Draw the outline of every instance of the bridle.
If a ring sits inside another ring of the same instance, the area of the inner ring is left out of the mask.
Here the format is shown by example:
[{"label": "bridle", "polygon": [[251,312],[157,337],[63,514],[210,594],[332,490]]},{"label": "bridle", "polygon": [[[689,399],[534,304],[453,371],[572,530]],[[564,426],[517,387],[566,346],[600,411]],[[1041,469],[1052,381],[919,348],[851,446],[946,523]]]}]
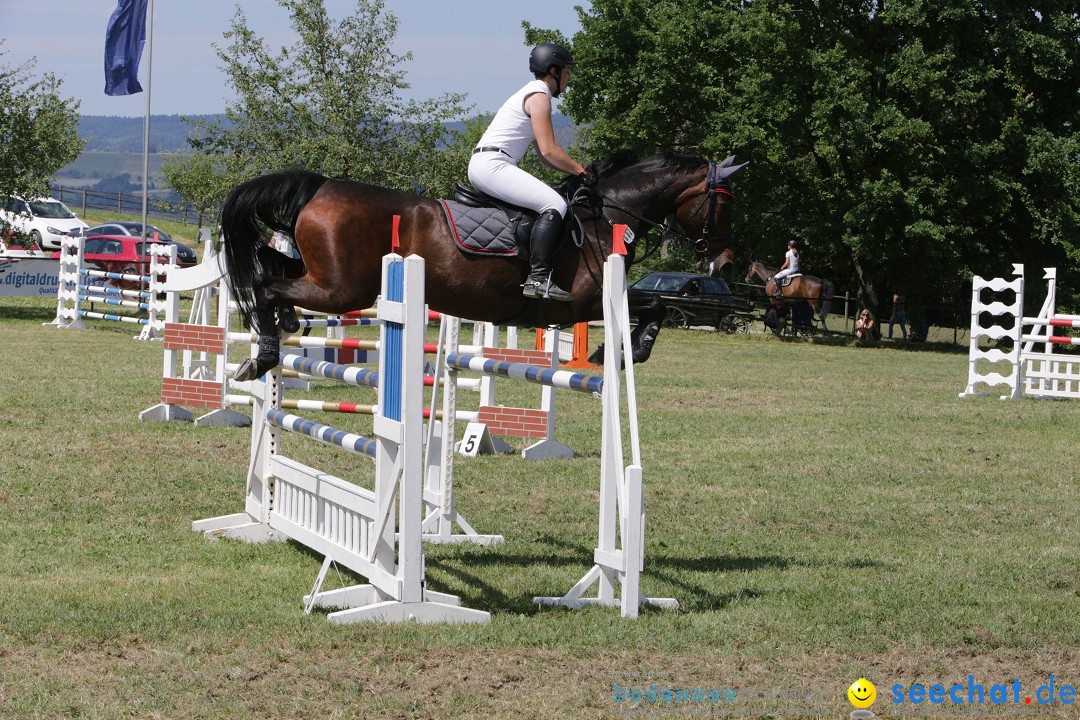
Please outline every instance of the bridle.
[{"label": "bridle", "polygon": [[[660,229],[661,239],[665,236],[674,237],[693,249],[699,261],[709,259],[709,249],[711,245],[712,222],[719,194],[724,194],[736,201],[729,180],[719,172],[720,164],[710,161],[704,185],[704,192],[700,202],[686,222],[693,220],[707,206],[704,224],[702,228],[702,237],[696,240],[692,239],[684,233],[672,227],[669,221],[658,223],[647,218],[615,201],[595,187],[589,188],[580,185],[571,199],[571,204],[588,206],[593,212],[613,227],[616,223],[605,215],[603,210],[609,208],[617,210],[653,229]],[[637,262],[643,261],[660,247],[661,243],[657,241]]]}]

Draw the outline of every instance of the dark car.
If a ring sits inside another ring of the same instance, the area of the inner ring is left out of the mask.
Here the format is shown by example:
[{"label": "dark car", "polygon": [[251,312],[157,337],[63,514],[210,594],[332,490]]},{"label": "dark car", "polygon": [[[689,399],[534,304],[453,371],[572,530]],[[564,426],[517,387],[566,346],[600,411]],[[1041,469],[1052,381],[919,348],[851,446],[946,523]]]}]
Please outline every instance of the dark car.
[{"label": "dark car", "polygon": [[[86,237],[99,236],[118,236],[141,237],[143,228],[142,223],[131,221],[114,221],[108,223],[104,223],[90,228],[85,231]],[[197,260],[196,253],[188,246],[172,239],[170,235],[156,226],[148,224],[147,228],[148,240],[155,240],[176,245],[177,251],[178,264],[185,266],[189,264],[195,264]]]},{"label": "dark car", "polygon": [[747,320],[739,315],[753,311],[754,304],[746,299],[735,297],[723,279],[688,273],[658,272],[649,274],[636,282],[627,289],[631,315],[638,308],[660,301],[666,308],[667,324],[684,328],[693,325],[708,325],[731,332],[747,329]]}]

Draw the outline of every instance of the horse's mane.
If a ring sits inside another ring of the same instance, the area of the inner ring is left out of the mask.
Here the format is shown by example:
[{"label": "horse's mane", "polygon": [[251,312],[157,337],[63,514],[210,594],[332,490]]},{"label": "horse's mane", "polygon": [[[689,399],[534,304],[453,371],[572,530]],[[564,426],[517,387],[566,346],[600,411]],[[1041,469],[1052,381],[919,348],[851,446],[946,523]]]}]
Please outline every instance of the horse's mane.
[{"label": "horse's mane", "polygon": [[632,166],[637,170],[647,172],[673,168],[684,169],[695,169],[706,162],[698,157],[678,154],[670,150],[662,150],[650,156],[644,157],[631,150],[621,150],[607,158],[594,163],[593,167],[599,176],[610,175]]},{"label": "horse's mane", "polygon": [[[672,168],[682,170],[691,171],[703,165],[705,161],[698,157],[678,154],[670,150],[662,150],[652,155],[643,157],[637,152],[630,150],[621,150],[608,157],[593,163],[592,167],[598,177],[608,177],[628,168],[632,167],[637,171],[645,173],[653,172]],[[561,191],[565,192],[574,180],[573,176],[568,176],[556,187]]]}]

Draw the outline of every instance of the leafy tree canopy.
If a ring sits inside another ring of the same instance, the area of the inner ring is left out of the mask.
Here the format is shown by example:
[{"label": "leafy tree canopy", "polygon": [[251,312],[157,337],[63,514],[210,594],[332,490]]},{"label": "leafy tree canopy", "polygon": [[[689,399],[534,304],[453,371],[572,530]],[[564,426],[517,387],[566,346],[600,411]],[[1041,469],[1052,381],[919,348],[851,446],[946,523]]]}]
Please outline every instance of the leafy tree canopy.
[{"label": "leafy tree canopy", "polygon": [[244,13],[238,9],[224,38],[230,43],[216,50],[238,99],[226,109],[227,122],[190,120],[201,133],[191,141],[192,152],[169,159],[164,168],[171,185],[202,209],[215,208],[233,185],[263,172],[299,167],[341,177],[411,190],[448,187],[451,174],[447,159],[436,151],[448,141],[447,121],[463,115],[463,95],[451,94],[420,102],[401,99],[400,92],[408,88],[400,65],[412,57],[391,52],[398,22],[380,0],[357,0],[355,14],[335,23],[327,14],[323,0],[276,0],[290,15],[297,42],[274,53],[248,26]]},{"label": "leafy tree canopy", "polygon": [[[16,67],[2,62],[5,52],[0,51],[0,195],[15,194],[26,196],[47,195],[51,176],[78,156],[84,144],[77,135],[78,101],[61,97],[60,90],[62,82],[51,74],[34,75],[34,59]],[[4,41],[0,37],[0,49]]]},{"label": "leafy tree canopy", "polygon": [[[777,260],[789,238],[802,240],[806,270],[857,287],[873,309],[891,288],[927,302],[967,299],[966,282],[972,273],[988,276],[1007,272],[1014,261],[1030,263],[1029,273],[1046,264],[1069,270],[1062,285],[1080,291],[1080,113],[1080,3],[1074,0],[594,0],[589,11],[579,9],[583,28],[571,41],[578,66],[562,110],[589,128],[586,147],[595,158],[627,146],[644,152],[670,146],[717,158],[733,152],[753,164],[737,177],[739,229],[745,255]],[[555,39],[557,33],[529,28],[530,40]]]}]

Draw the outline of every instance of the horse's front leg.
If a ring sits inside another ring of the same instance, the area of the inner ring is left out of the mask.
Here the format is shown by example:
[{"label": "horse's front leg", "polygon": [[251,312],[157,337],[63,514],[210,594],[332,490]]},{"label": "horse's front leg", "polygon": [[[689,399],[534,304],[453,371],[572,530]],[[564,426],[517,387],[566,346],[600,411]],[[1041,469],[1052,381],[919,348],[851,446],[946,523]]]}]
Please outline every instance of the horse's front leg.
[{"label": "horse's front leg", "polygon": [[[630,335],[631,349],[632,363],[642,363],[648,360],[660,330],[666,309],[662,302],[657,301],[636,312],[638,323]],[[588,359],[590,363],[602,365],[604,361],[605,344],[601,343]]]}]

